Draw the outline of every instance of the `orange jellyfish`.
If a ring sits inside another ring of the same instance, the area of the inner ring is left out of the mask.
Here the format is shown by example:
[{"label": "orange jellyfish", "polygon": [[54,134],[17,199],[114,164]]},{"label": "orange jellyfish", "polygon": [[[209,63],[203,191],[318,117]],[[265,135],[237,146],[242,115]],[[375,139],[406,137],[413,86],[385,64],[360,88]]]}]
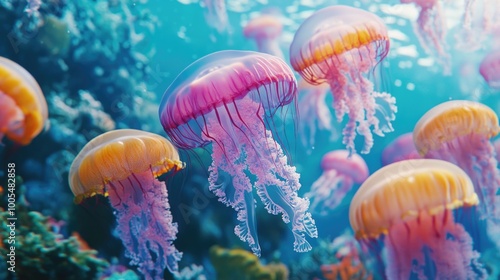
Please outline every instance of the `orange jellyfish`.
[{"label": "orange jellyfish", "polygon": [[388,93],[376,91],[371,80],[377,67],[388,54],[390,43],[387,28],[382,19],[373,13],[353,7],[338,5],[318,10],[303,22],[295,34],[290,47],[290,60],[293,67],[308,83],[318,85],[326,82],[330,87],[333,98],[333,106],[338,123],[342,122],[344,115],[348,115],[348,121],[343,130],[343,143],[352,154],[356,151],[354,142],[357,134],[364,136],[364,144],[361,153],[368,153],[373,145],[373,133],[382,137],[386,133],[394,131],[391,123],[395,118],[397,108],[395,104],[396,100]]},{"label": "orange jellyfish", "polygon": [[176,172],[184,167],[174,146],[166,139],[158,135],[142,131],[129,129],[121,129],[108,132],[94,138],[82,149],[73,162],[69,174],[69,183],[72,191],[75,196],[75,202],[80,203],[85,199],[99,194],[108,196],[117,216],[117,231],[126,249],[126,256],[131,259],[130,265],[137,265],[141,273],[148,279],[163,279],[163,271],[165,267],[175,274],[178,270],[178,262],[182,255],[173,245],[177,232],[177,224],[173,222],[168,199],[168,195],[165,183],[155,178],[169,171]]},{"label": "orange jellyfish", "polygon": [[417,123],[414,129],[413,135],[415,146],[420,154],[426,158],[441,159],[455,164],[464,170],[472,180],[476,192],[479,196],[481,203],[479,208],[481,216],[500,223],[500,217],[496,214],[499,208],[496,204],[496,194],[500,187],[500,173],[497,167],[494,147],[490,139],[500,132],[499,120],[495,112],[487,106],[477,102],[461,100],[455,100],[442,103],[429,110]]},{"label": "orange jellyfish", "polygon": [[46,100],[36,80],[22,67],[16,63],[6,58],[0,57],[0,142],[5,136],[14,142],[19,145],[28,145],[42,130],[48,118],[48,112]]},{"label": "orange jellyfish", "polygon": [[387,250],[385,274],[388,279],[459,279],[482,279],[486,272],[478,261],[479,253],[473,250],[473,240],[462,224],[462,218],[473,216],[464,214],[475,211],[474,207],[479,201],[470,178],[464,171],[457,166],[445,161],[429,159],[416,159],[396,162],[380,169],[368,178],[353,197],[349,213],[350,223],[359,242],[373,250],[380,257],[379,246],[382,242]]}]

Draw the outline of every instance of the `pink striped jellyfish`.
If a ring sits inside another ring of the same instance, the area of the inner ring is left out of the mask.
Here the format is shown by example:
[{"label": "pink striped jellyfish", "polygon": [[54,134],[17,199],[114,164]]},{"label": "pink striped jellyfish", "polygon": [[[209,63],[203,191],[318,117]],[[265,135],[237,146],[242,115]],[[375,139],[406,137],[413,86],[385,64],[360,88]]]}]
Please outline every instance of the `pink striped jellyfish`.
[{"label": "pink striped jellyfish", "polygon": [[393,141],[383,150],[382,155],[382,165],[387,165],[396,162],[404,160],[413,159],[420,159],[421,157],[415,147],[413,140],[413,133],[406,133],[396,138],[394,141]]},{"label": "pink striped jellyfish", "polygon": [[500,89],[500,49],[495,51],[491,52],[482,59],[480,66],[479,71],[481,75],[490,87],[494,89]]},{"label": "pink striped jellyfish", "polygon": [[228,21],[228,17],[225,2],[225,0],[202,0],[205,10],[206,8],[205,15],[205,19],[207,24],[213,28],[215,28],[219,33],[223,33],[223,32],[228,30],[229,26]]},{"label": "pink striped jellyfish", "polygon": [[[253,195],[252,184],[269,213],[276,215],[281,214],[284,222],[289,223],[295,239],[294,250],[298,252],[304,252],[312,249],[304,234],[313,238],[317,237],[317,228],[308,210],[309,200],[299,197],[297,193],[300,187],[299,176],[294,167],[287,164],[287,159],[280,145],[273,138],[272,131],[265,126],[272,123],[271,119],[278,109],[294,101],[297,91],[296,80],[291,70],[284,61],[279,58],[268,54],[243,51],[221,51],[206,56],[196,61],[185,69],[173,82],[166,91],[161,102],[159,113],[164,130],[178,147],[184,149],[191,149],[212,144],[212,163],[209,169],[209,189],[218,196],[219,201],[236,210],[239,223],[235,228],[235,233],[242,241],[247,242],[254,253],[259,257],[261,250],[258,240],[255,216],[255,200]],[[219,184],[217,178],[228,175],[232,177],[232,184]]]},{"label": "pink striped jellyfish", "polygon": [[471,178],[476,192],[480,199],[479,211],[482,217],[492,220],[500,220],[495,214],[497,210],[495,199],[497,192],[500,188],[500,173],[497,167],[494,146],[489,140],[500,132],[497,115],[491,108],[478,102],[459,100],[455,100],[442,103],[429,110],[416,124],[413,135],[415,145],[420,154],[426,158],[446,160],[462,168]]},{"label": "pink striped jellyfish", "polygon": [[316,133],[316,129],[330,131],[331,133],[330,141],[335,141],[338,137],[338,131],[332,124],[332,116],[325,100],[327,94],[329,90],[328,84],[312,85],[306,82],[302,79],[300,79],[298,84],[299,96],[299,118],[298,129],[302,142],[305,147],[314,147]]},{"label": "pink striped jellyfish", "polygon": [[320,215],[326,215],[330,213],[340,205],[346,195],[352,188],[354,184],[360,184],[364,182],[369,175],[369,171],[366,163],[362,157],[357,154],[350,156],[350,152],[346,150],[335,150],[324,155],[321,161],[322,174],[313,184],[310,191],[305,196],[311,199],[311,211]]},{"label": "pink striped jellyfish", "polygon": [[389,39],[386,27],[381,19],[374,14],[360,9],[346,6],[332,6],[317,11],[302,23],[295,35],[290,48],[291,66],[309,83],[316,84],[328,83],[334,98],[333,103],[337,120],[341,122],[344,115],[348,114],[348,121],[343,131],[343,143],[351,153],[356,151],[354,143],[357,132],[364,137],[364,145],[360,153],[368,153],[373,145],[373,137],[372,132],[380,136],[393,130],[391,123],[395,118],[396,106],[394,97],[387,93],[374,92],[374,84],[368,79],[373,73],[375,68],[387,56],[389,49]]},{"label": "pink striped jellyfish", "polygon": [[244,36],[247,38],[252,38],[256,41],[258,51],[274,55],[283,59],[284,57],[283,53],[280,48],[278,39],[282,32],[283,25],[277,15],[269,14],[265,14],[251,20],[245,27],[243,30]]}]

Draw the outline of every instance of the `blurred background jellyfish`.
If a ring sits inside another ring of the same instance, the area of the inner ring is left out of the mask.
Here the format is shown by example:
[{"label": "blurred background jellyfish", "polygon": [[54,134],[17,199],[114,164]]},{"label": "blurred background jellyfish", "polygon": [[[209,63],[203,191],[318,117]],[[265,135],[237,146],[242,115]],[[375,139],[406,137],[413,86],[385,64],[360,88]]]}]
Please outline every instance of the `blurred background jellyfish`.
[{"label": "blurred background jellyfish", "polygon": [[500,187],[500,173],[497,167],[494,146],[489,140],[500,132],[500,128],[498,124],[498,118],[494,111],[487,106],[477,102],[460,100],[455,100],[442,103],[434,107],[422,116],[415,126],[413,134],[415,146],[420,154],[426,158],[446,160],[462,168],[470,177],[481,202],[480,209],[483,218],[500,220],[499,216],[494,214],[498,211],[495,201],[496,194]]},{"label": "blurred background jellyfish", "polygon": [[311,201],[311,212],[322,215],[326,215],[339,206],[346,195],[352,188],[354,184],[360,184],[364,182],[369,175],[369,171],[366,163],[362,157],[356,154],[349,157],[349,151],[345,150],[335,150],[324,155],[321,161],[321,167],[324,173],[312,184],[311,191],[305,194]]},{"label": "blurred background jellyfish", "polygon": [[75,202],[80,203],[85,199],[98,194],[108,196],[117,218],[117,231],[126,249],[126,257],[130,258],[130,265],[137,265],[140,272],[144,275],[145,279],[163,279],[163,271],[165,267],[174,274],[178,271],[178,262],[182,255],[173,245],[177,232],[177,224],[173,222],[168,199],[166,184],[155,178],[170,171],[175,172],[183,168],[184,164],[180,160],[176,149],[168,140],[158,135],[143,131],[128,129],[121,129],[108,132],[94,138],[81,150],[72,163],[69,174],[69,181],[70,187],[75,197]]},{"label": "blurred background jellyfish", "polygon": [[500,89],[500,50],[495,50],[486,55],[483,59],[480,64],[479,71],[481,75],[489,86],[490,87],[496,90]]},{"label": "blurred background jellyfish", "polygon": [[333,125],[330,109],[327,105],[325,99],[330,87],[327,84],[313,85],[306,82],[302,79],[300,79],[298,84],[299,96],[299,107],[298,105],[299,115],[298,130],[303,144],[310,152],[310,148],[314,148],[316,133],[317,129],[322,130],[330,131],[330,141],[338,140],[339,134],[337,130]]},{"label": "blurred background jellyfish", "polygon": [[382,155],[382,165],[387,165],[396,162],[409,159],[417,159],[421,158],[417,150],[413,141],[413,133],[406,133],[401,135],[394,140],[383,150]]},{"label": "blurred background jellyfish", "polygon": [[[191,149],[212,143],[212,163],[209,169],[209,189],[218,196],[220,201],[236,210],[239,223],[235,228],[236,235],[243,241],[247,242],[254,253],[259,256],[261,249],[258,242],[255,215],[255,202],[252,192],[252,184],[256,189],[257,193],[269,213],[276,215],[281,213],[284,223],[291,223],[291,229],[295,238],[294,250],[300,252],[309,251],[311,247],[304,235],[317,238],[317,231],[314,220],[308,212],[309,200],[298,197],[297,192],[301,186],[299,182],[299,175],[294,167],[287,164],[287,159],[279,143],[274,140],[272,132],[265,127],[272,124],[272,117],[278,109],[292,102],[296,96],[297,91],[296,80],[291,70],[283,60],[269,54],[241,51],[221,51],[206,56],[196,61],[185,69],[174,81],[165,92],[160,107],[160,119],[165,131],[176,145],[183,149]],[[232,178],[232,185],[217,183],[218,177],[228,173]]]},{"label": "blurred background jellyfish", "polygon": [[415,33],[420,42],[420,44],[425,51],[429,54],[436,53],[438,57],[442,62],[444,68],[444,72],[448,74],[450,73],[450,57],[447,51],[445,39],[447,31],[446,22],[443,13],[441,4],[439,0],[399,0],[404,4],[414,3],[420,9],[419,14],[415,28]]},{"label": "blurred background jellyfish", "polygon": [[228,31],[229,27],[227,11],[226,7],[225,0],[202,0],[201,2],[206,10],[205,13],[205,20],[208,25],[216,29],[220,33],[224,33],[222,32]]},{"label": "blurred background jellyfish", "polygon": [[420,279],[483,279],[486,272],[478,261],[479,253],[473,250],[473,240],[458,219],[457,211],[474,211],[474,209],[467,209],[479,204],[472,182],[465,172],[455,165],[445,161],[428,159],[415,159],[402,161],[383,167],[369,177],[355,194],[351,203],[349,215],[351,225],[358,240],[372,249],[380,248],[379,242],[383,243],[387,251],[387,258],[385,262],[385,276],[389,279]]},{"label": "blurred background jellyfish", "polygon": [[31,74],[26,71],[23,67],[8,59],[0,57],[0,142],[5,136],[18,145],[28,145],[42,130],[47,121],[48,115],[47,103],[41,89],[36,81]]},{"label": "blurred background jellyfish", "polygon": [[248,24],[244,27],[243,32],[245,37],[250,39],[254,39],[257,45],[257,51],[266,53],[282,58],[283,60],[284,56],[279,44],[279,37],[282,32],[283,25],[278,15],[272,14],[263,14],[249,21]]},{"label": "blurred background jellyfish", "polygon": [[360,9],[346,6],[332,6],[317,11],[302,23],[295,35],[290,48],[290,55],[291,65],[309,83],[314,84],[329,83],[333,97],[333,105],[337,119],[340,123],[344,115],[348,113],[348,121],[343,131],[343,143],[351,153],[356,151],[354,141],[357,133],[361,134],[365,139],[362,153],[368,153],[373,145],[373,139],[372,132],[380,136],[387,132],[393,131],[391,123],[395,118],[396,107],[394,98],[389,93],[381,93],[374,91],[374,85],[368,78],[375,72],[374,68],[387,56],[389,49],[389,39],[386,26],[380,18],[374,14]]}]

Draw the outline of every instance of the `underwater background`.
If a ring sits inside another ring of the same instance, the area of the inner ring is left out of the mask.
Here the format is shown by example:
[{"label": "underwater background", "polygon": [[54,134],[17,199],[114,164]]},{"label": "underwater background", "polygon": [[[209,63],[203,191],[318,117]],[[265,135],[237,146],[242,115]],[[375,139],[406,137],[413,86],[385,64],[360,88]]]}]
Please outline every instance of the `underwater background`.
[{"label": "underwater background", "polygon": [[[126,252],[149,236],[131,233],[131,248],[123,245],[123,232],[117,230],[117,211],[109,201],[106,193],[97,191],[78,204],[70,187],[72,162],[85,145],[99,135],[117,129],[133,129],[150,132],[171,139],[162,127],[159,112],[164,94],[180,73],[193,62],[212,53],[225,50],[259,51],[256,41],[245,36],[244,29],[249,22],[263,14],[272,16],[283,26],[280,34],[274,39],[298,81],[302,78],[290,65],[290,46],[300,25],[317,10],[334,5],[345,5],[367,11],[380,17],[388,30],[389,53],[367,74],[377,91],[390,93],[395,99],[397,108],[391,131],[382,136],[375,135],[370,153],[358,153],[371,174],[383,167],[382,152],[399,136],[412,132],[419,119],[433,107],[449,100],[468,100],[484,104],[499,113],[499,86],[487,81],[478,70],[485,56],[500,49],[500,4],[496,0],[472,1],[438,1],[441,20],[436,26],[447,30],[441,44],[427,46],[417,37],[419,14],[424,9],[411,1],[384,0],[366,1],[190,0],[124,0],[38,1],[0,0],[0,56],[15,62],[28,71],[39,85],[47,105],[48,116],[39,134],[27,144],[21,144],[9,138],[4,124],[0,123],[1,155],[0,185],[2,189],[0,233],[4,242],[0,247],[0,279],[385,279],[390,258],[385,255],[380,268],[381,252],[375,253],[356,240],[349,221],[349,204],[364,179],[332,194],[341,198],[327,211],[311,211],[317,230],[317,238],[307,239],[313,248],[307,252],[296,252],[290,224],[285,223],[280,215],[269,214],[263,202],[255,196],[255,221],[261,249],[260,258],[253,254],[248,244],[235,235],[236,212],[219,201],[216,195],[209,190],[209,167],[212,163],[211,148],[179,149],[179,156],[185,167],[158,177],[167,186],[170,217],[177,226],[177,234],[169,239],[182,254],[176,271],[160,266],[161,273],[151,275],[138,268],[140,264],[131,262]],[[322,175],[321,160],[327,152],[346,148],[341,135],[348,116],[338,123],[335,119],[332,94],[327,93],[323,98],[331,117],[330,129],[316,128],[312,137],[308,120],[317,126],[317,120],[308,115],[299,81],[299,92],[294,101],[270,117],[271,128],[289,163],[300,176],[299,197],[314,197],[312,185]],[[446,279],[500,279],[500,241],[489,235],[500,236],[500,231],[487,233],[487,222],[478,216],[458,213],[460,217],[464,216],[481,266],[463,278],[454,276]],[[464,31],[464,11],[474,10],[470,33]],[[230,188],[233,183],[231,175],[222,172],[216,183]],[[154,263],[168,248],[148,249]],[[10,214],[9,193],[15,193],[15,215]],[[431,265],[424,271],[430,279],[439,278]],[[363,137],[357,137],[354,145],[359,152],[363,145]],[[8,217],[17,217],[13,235]],[[9,236],[15,237],[15,250],[10,249]],[[0,91],[6,91],[0,76]],[[411,279],[426,279],[413,273]],[[0,111],[0,122],[8,117]],[[255,182],[257,174],[248,177]],[[143,209],[137,216],[149,213]],[[0,110],[8,110],[4,102]],[[10,254],[15,251],[14,264]],[[442,46],[445,52],[435,51]]]}]

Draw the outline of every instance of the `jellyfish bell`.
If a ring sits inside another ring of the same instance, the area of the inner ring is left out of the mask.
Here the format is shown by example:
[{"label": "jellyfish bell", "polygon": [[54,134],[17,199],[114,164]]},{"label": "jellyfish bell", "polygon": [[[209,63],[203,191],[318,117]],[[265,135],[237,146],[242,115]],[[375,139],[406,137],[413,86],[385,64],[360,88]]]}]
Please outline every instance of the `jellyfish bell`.
[{"label": "jellyfish bell", "polygon": [[[191,149],[212,144],[212,163],[209,169],[209,189],[218,196],[220,201],[236,210],[239,223],[235,228],[236,235],[243,241],[247,242],[254,253],[260,256],[260,247],[257,234],[255,216],[255,202],[253,196],[252,185],[257,189],[257,194],[261,199],[269,213],[276,215],[281,214],[284,222],[291,223],[291,228],[295,238],[294,249],[300,252],[308,251],[312,248],[303,235],[317,237],[317,231],[313,220],[307,210],[309,204],[308,200],[298,197],[297,192],[300,186],[295,168],[287,164],[287,159],[279,143],[273,139],[272,131],[267,128],[273,124],[271,119],[276,111],[286,105],[294,102],[297,91],[296,80],[290,68],[279,58],[268,54],[244,51],[221,51],[206,56],[196,61],[182,71],[165,92],[159,110],[159,117],[165,131],[176,146],[182,149]],[[232,176],[232,185],[218,185],[218,178],[224,174]],[[205,75],[206,69],[217,69]]]},{"label": "jellyfish bell", "polygon": [[382,242],[387,252],[387,259],[385,263],[385,276],[389,279],[411,279],[412,274],[433,279],[478,279],[484,277],[486,272],[477,261],[480,254],[473,250],[473,240],[460,221],[461,215],[455,215],[457,210],[474,211],[474,207],[480,203],[472,182],[467,173],[457,166],[446,161],[429,159],[416,159],[400,161],[383,167],[369,177],[356,192],[350,205],[349,220],[357,239],[371,248],[377,248],[377,243]]},{"label": "jellyfish bell", "polygon": [[184,164],[180,160],[176,149],[168,140],[156,134],[130,129],[122,129],[108,132],[98,136],[90,141],[75,158],[70,168],[69,177],[69,185],[75,197],[75,202],[80,203],[86,199],[99,194],[108,196],[117,218],[117,231],[126,249],[126,254],[132,265],[138,265],[140,271],[146,279],[163,279],[163,271],[166,267],[175,274],[178,270],[178,262],[182,255],[173,245],[177,232],[177,224],[172,221],[166,185],[155,178],[162,174],[184,168]]},{"label": "jellyfish bell", "polygon": [[18,64],[6,58],[0,57],[0,142],[4,135],[18,145],[28,145],[43,129],[47,123],[48,113],[47,104],[44,96],[38,84],[31,74]]},{"label": "jellyfish bell", "polygon": [[493,51],[484,57],[480,64],[479,71],[481,75],[489,86],[493,89],[498,90],[500,89],[500,52],[498,49],[497,51]]},{"label": "jellyfish bell", "polygon": [[462,100],[454,100],[439,104],[431,109],[422,116],[415,126],[413,134],[415,146],[422,157],[445,160],[457,165],[467,172],[472,181],[481,202],[479,209],[482,218],[494,219],[500,222],[499,218],[495,214],[498,208],[496,204],[496,194],[500,187],[500,175],[495,157],[494,145],[489,140],[500,133],[499,121],[495,112],[487,106],[478,102]]},{"label": "jellyfish bell", "polygon": [[283,52],[281,51],[278,38],[282,34],[283,25],[278,15],[268,14],[264,14],[249,21],[243,30],[243,34],[248,38],[253,38],[256,42],[258,51],[274,55],[281,58],[284,58]]},{"label": "jellyfish bell", "polygon": [[409,132],[399,136],[394,140],[386,146],[382,153],[382,163],[384,166],[398,161],[410,159],[417,159],[421,158],[417,150],[413,141],[413,133]]},{"label": "jellyfish bell", "polygon": [[372,132],[380,136],[393,130],[391,123],[395,118],[396,107],[395,100],[391,95],[374,91],[374,85],[369,79],[372,73],[388,53],[390,43],[387,28],[381,19],[374,14],[360,9],[340,5],[325,8],[317,11],[303,22],[295,34],[290,49],[290,59],[292,67],[309,83],[314,84],[329,83],[334,99],[333,105],[338,123],[341,122],[346,113],[348,117],[348,122],[343,131],[343,143],[351,153],[355,152],[354,140],[357,134],[364,136],[365,140],[361,153],[368,153],[373,145],[373,137]]}]

